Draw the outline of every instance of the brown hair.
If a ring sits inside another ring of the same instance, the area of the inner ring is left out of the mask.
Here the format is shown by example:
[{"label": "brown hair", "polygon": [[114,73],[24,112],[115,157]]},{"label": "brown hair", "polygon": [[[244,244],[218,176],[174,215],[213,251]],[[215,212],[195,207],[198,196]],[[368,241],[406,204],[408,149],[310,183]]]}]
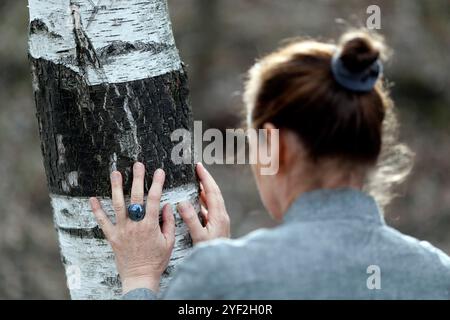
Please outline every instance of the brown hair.
[{"label": "brown hair", "polygon": [[[357,92],[344,88],[335,80],[331,67],[332,59],[335,52],[339,52],[342,63],[349,71],[360,72],[370,67],[378,59],[387,59],[387,49],[382,38],[362,30],[346,32],[337,45],[310,40],[296,41],[259,60],[249,71],[249,77],[245,87],[244,100],[247,107],[249,125],[259,129],[267,122],[271,122],[279,129],[288,128],[296,133],[313,161],[317,161],[323,158],[338,158],[355,164],[372,165],[376,164],[384,148],[388,147],[383,140],[389,140],[391,147],[397,126],[391,98],[382,78],[377,81],[373,89],[368,92]],[[408,168],[401,180],[406,176],[410,168]],[[388,135],[390,139],[383,139]]]}]

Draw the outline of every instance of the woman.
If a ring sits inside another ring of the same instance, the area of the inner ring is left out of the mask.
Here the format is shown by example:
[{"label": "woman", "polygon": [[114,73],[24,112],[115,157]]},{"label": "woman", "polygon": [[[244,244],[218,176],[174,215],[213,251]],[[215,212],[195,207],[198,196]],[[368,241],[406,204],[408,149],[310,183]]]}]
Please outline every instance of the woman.
[{"label": "woman", "polygon": [[[204,212],[207,224],[203,227],[190,203],[179,203],[178,210],[189,229],[195,245],[194,251],[179,267],[163,297],[169,299],[407,299],[427,298],[450,299],[450,257],[429,244],[404,235],[386,225],[376,200],[362,191],[364,185],[381,188],[389,195],[387,184],[404,176],[409,169],[407,155],[394,142],[391,129],[396,127],[392,103],[382,81],[382,60],[385,50],[382,39],[361,31],[345,33],[338,45],[309,41],[297,41],[263,58],[250,70],[244,96],[250,126],[257,129],[279,130],[279,154],[272,155],[280,165],[276,175],[260,175],[260,163],[252,166],[263,203],[272,217],[282,223],[274,229],[257,231],[238,240],[229,240],[229,220],[219,188],[205,168],[199,164],[196,168],[203,190],[201,196],[207,208]],[[153,182],[148,194],[146,214],[140,223],[132,220],[140,206],[134,206],[126,213],[120,172],[113,172],[111,178],[113,203],[116,210],[117,222],[114,226],[108,219],[95,198],[91,198],[92,209],[115,253],[125,299],[155,299],[161,275],[167,265],[174,244],[174,220],[170,205],[163,208],[163,225],[159,227],[158,218],[159,202],[164,182],[164,172],[159,168],[153,175]],[[145,166],[136,162],[133,171],[134,177],[131,194],[131,204],[143,204]],[[383,160],[392,160],[394,155],[404,168],[386,176]],[[252,149],[256,142],[250,141]],[[265,143],[276,143],[267,139]]]}]

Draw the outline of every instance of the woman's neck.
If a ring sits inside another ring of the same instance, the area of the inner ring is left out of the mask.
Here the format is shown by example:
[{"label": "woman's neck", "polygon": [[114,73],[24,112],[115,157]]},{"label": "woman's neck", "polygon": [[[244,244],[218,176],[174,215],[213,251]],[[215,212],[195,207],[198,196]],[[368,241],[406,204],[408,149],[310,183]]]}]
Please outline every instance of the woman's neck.
[{"label": "woman's neck", "polygon": [[337,167],[335,162],[325,162],[312,168],[311,167],[296,171],[283,178],[283,192],[278,192],[279,214],[280,218],[282,218],[288,209],[296,199],[304,193],[320,189],[330,189],[347,188],[362,189],[364,182],[365,172],[364,168],[357,169],[353,168],[345,170],[341,167]]}]

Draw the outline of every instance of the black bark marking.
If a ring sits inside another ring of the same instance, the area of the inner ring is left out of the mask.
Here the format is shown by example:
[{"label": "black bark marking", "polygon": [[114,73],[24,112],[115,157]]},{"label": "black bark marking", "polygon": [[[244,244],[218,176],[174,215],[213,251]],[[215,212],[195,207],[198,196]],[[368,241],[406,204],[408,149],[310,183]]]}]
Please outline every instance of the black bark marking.
[{"label": "black bark marking", "polygon": [[192,246],[193,241],[192,240],[190,233],[185,233],[180,241],[181,244],[180,247],[188,247]]},{"label": "black bark marking", "polygon": [[[167,268],[163,271],[162,276],[163,277],[167,277],[172,274],[175,269],[175,267],[173,266],[167,266]],[[174,261],[176,260],[178,259],[174,259]]]},{"label": "black bark marking", "polygon": [[38,33],[46,34],[51,37],[54,38],[62,38],[62,36],[55,32],[49,30],[47,26],[42,20],[39,19],[35,19],[30,22],[29,29],[29,33],[30,35],[35,34],[40,34]]},{"label": "black bark marking", "polygon": [[57,227],[57,231],[68,234],[74,237],[74,238],[85,239],[106,239],[106,238],[102,230],[97,226],[96,227],[90,228],[81,228],[83,229],[75,228],[71,228]]},{"label": "black bark marking", "polygon": [[[182,128],[191,130],[193,126],[192,114],[188,101],[187,76],[183,69],[156,77],[124,83],[110,84],[88,85],[83,76],[64,66],[42,59],[35,59],[30,56],[34,78],[38,80],[35,96],[42,150],[50,193],[73,196],[110,196],[109,177],[115,154],[115,167],[124,174],[124,193],[129,193],[132,181],[131,166],[137,160],[144,162],[147,168],[146,182],[150,181],[155,169],[162,168],[166,171],[166,179],[165,188],[173,188],[189,183],[196,183],[193,164],[175,165],[170,158],[172,147],[179,142],[171,142],[170,135],[175,129]],[[77,179],[76,184],[69,183],[68,178],[71,172],[76,172]],[[125,102],[135,122],[130,124],[125,108]],[[129,151],[136,151],[136,159]]]},{"label": "black bark marking", "polygon": [[74,8],[72,10],[73,27],[74,26],[73,30],[76,48],[76,53],[79,66],[83,71],[89,62],[94,68],[99,69],[101,68],[101,64],[98,58],[94,47],[91,41],[83,29],[82,24],[81,18],[79,15],[78,6],[73,4]]},{"label": "black bark marking", "polygon": [[121,283],[120,276],[118,275],[114,277],[107,277],[102,281],[100,283],[106,286],[113,288],[120,287],[121,285]]},{"label": "black bark marking", "polygon": [[72,215],[69,211],[69,210],[65,208],[61,210],[61,214],[67,217],[71,217]]},{"label": "black bark marking", "polygon": [[133,42],[119,41],[116,40],[111,42],[108,46],[103,47],[97,50],[100,61],[108,60],[110,58],[121,55],[129,53],[135,51],[147,52],[148,51],[155,54],[171,49],[169,45],[163,43],[153,42],[147,42],[137,41]]}]

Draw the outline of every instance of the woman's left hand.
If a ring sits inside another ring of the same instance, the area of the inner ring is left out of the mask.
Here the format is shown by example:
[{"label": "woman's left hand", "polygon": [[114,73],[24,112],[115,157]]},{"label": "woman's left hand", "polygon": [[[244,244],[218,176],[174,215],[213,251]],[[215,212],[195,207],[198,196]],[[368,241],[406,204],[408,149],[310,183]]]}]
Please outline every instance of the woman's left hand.
[{"label": "woman's left hand", "polygon": [[[175,238],[175,225],[173,213],[170,205],[164,206],[162,215],[163,223],[160,228],[159,221],[159,212],[161,195],[165,178],[165,173],[161,168],[154,172],[152,186],[148,193],[145,216],[141,221],[136,222],[128,218],[123,193],[121,172],[115,171],[111,174],[112,198],[112,203],[116,216],[116,225],[112,223],[103,210],[97,198],[90,198],[91,207],[99,225],[110,243],[115,254],[116,264],[122,283],[122,289],[124,294],[136,288],[147,288],[156,292],[159,288],[160,278],[168,263],[173,249]],[[138,162],[133,165],[133,180],[131,194],[131,203],[144,205],[144,186],[145,168],[143,164]]]}]

